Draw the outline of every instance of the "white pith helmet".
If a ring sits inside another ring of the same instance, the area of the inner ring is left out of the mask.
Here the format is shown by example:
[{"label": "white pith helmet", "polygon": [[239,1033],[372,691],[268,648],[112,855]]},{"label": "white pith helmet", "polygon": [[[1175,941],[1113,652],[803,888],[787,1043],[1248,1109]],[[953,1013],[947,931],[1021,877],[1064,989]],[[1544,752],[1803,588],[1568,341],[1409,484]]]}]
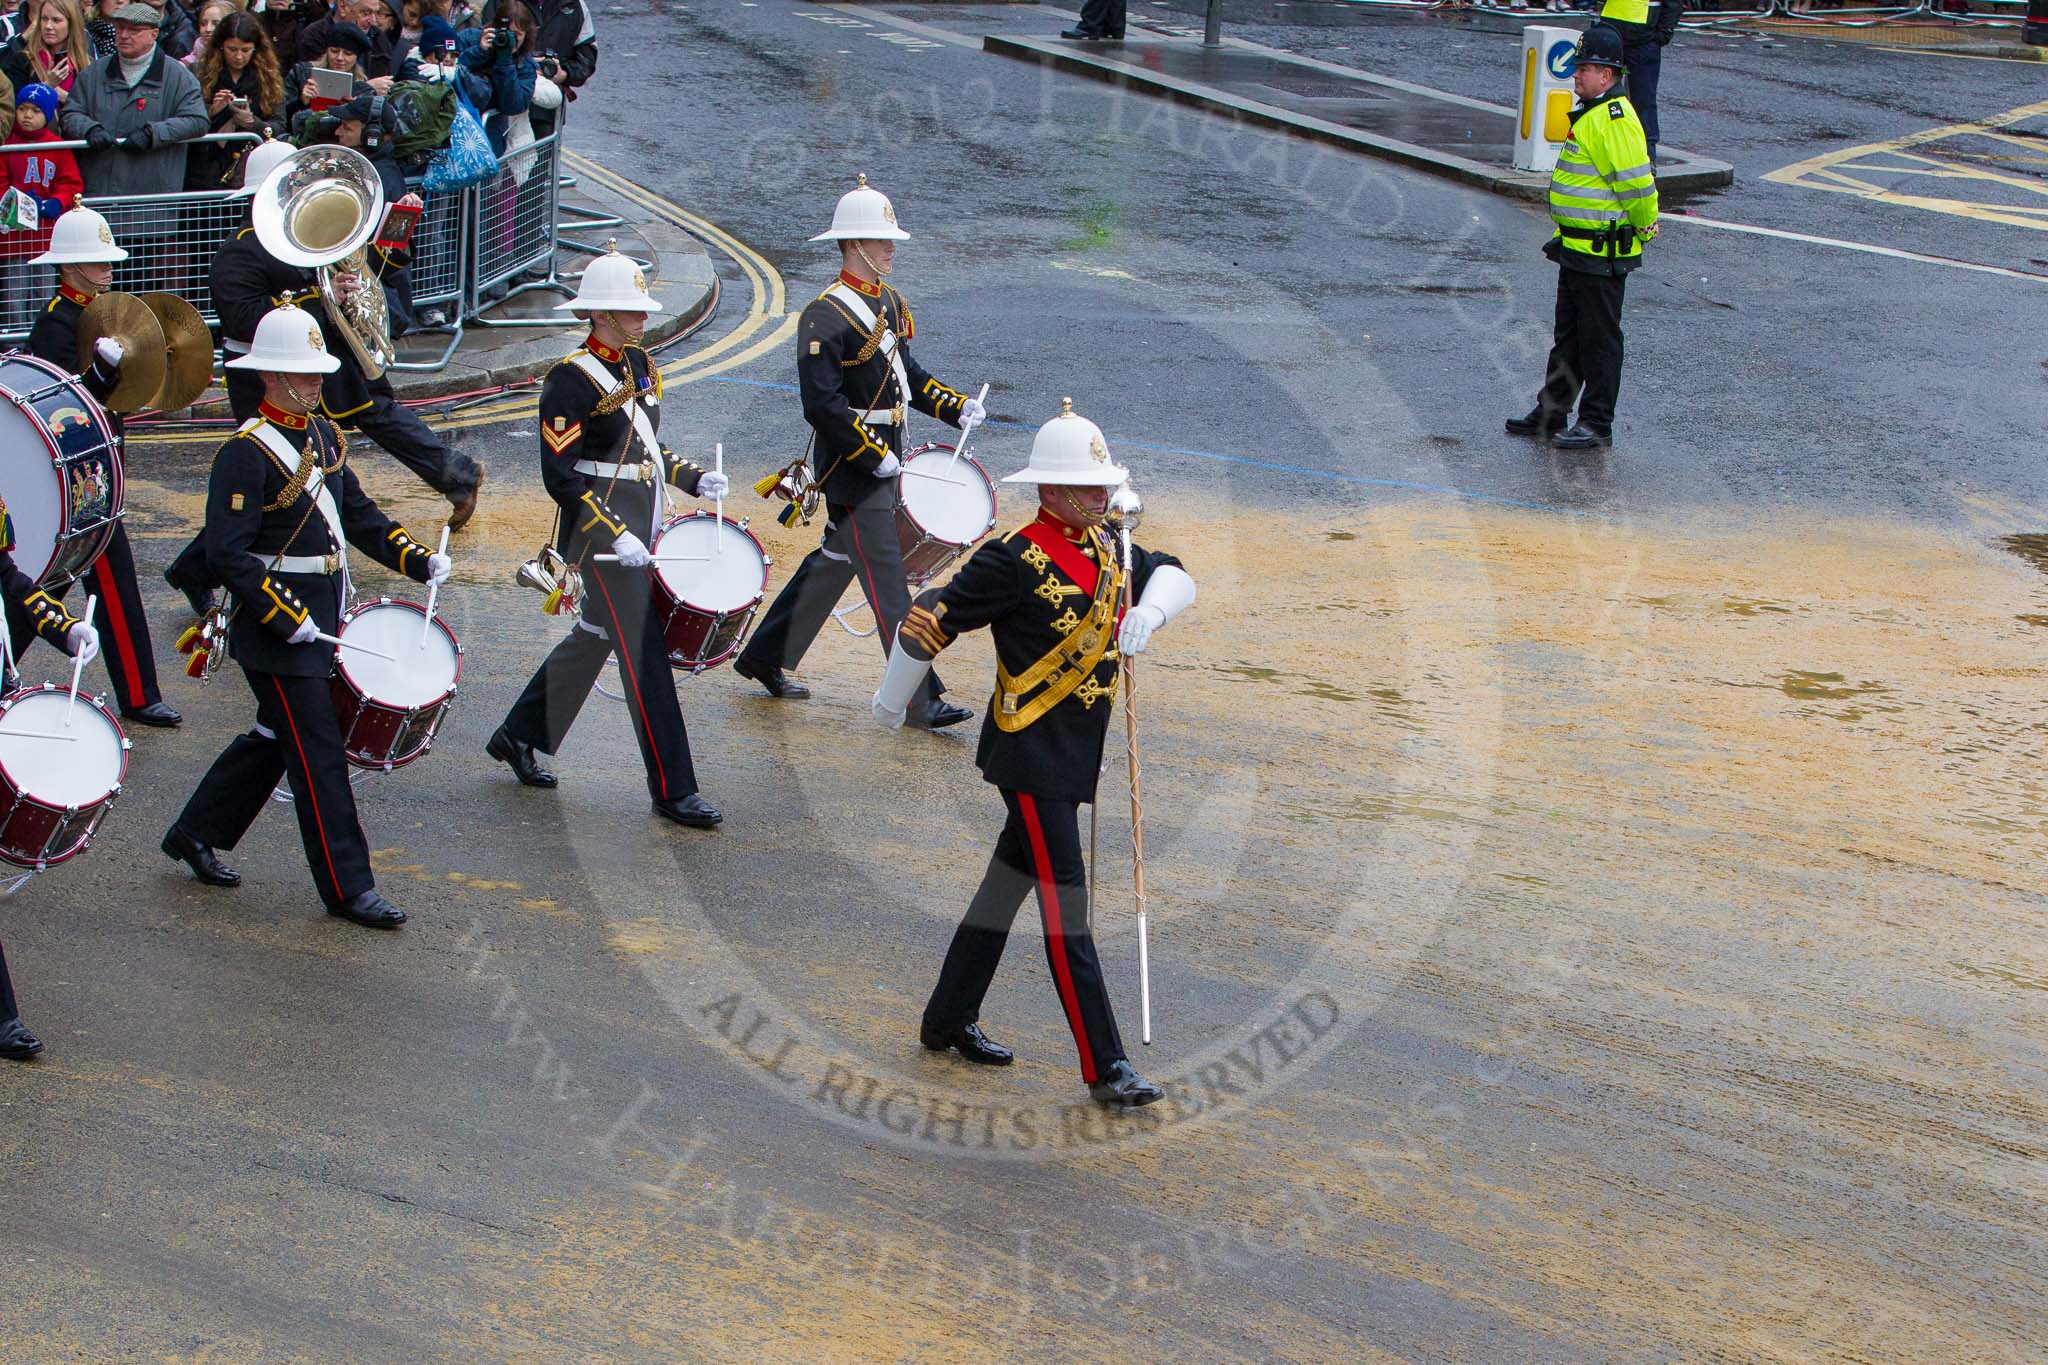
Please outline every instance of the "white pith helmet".
[{"label": "white pith helmet", "polygon": [[1097,425],[1072,411],[1072,399],[1063,397],[1061,413],[1043,425],[1036,434],[1027,468],[1005,477],[1001,482],[1075,486],[1119,486],[1128,479],[1128,470],[1112,462],[1103,434]]},{"label": "white pith helmet", "polygon": [[242,184],[238,194],[253,195],[276,166],[291,157],[297,149],[288,141],[277,139],[267,139],[251,150],[243,162]]},{"label": "white pith helmet", "polygon": [[104,216],[89,208],[78,207],[67,211],[55,221],[48,249],[30,261],[31,265],[52,265],[124,261],[129,254],[116,243],[110,226]]},{"label": "white pith helmet", "polygon": [[891,201],[879,191],[868,186],[864,172],[858,178],[858,186],[839,198],[831,226],[825,231],[811,238],[813,242],[832,240],[908,240],[910,235],[898,226]]},{"label": "white pith helmet", "polygon": [[327,351],[318,321],[309,313],[295,306],[274,307],[260,319],[249,352],[226,362],[226,368],[283,373],[331,373],[339,368],[340,361]]},{"label": "white pith helmet", "polygon": [[644,273],[631,258],[619,254],[614,241],[607,244],[607,252],[595,260],[580,277],[578,293],[574,298],[557,305],[555,311],[614,311],[653,314],[663,312],[664,306],[648,293]]}]

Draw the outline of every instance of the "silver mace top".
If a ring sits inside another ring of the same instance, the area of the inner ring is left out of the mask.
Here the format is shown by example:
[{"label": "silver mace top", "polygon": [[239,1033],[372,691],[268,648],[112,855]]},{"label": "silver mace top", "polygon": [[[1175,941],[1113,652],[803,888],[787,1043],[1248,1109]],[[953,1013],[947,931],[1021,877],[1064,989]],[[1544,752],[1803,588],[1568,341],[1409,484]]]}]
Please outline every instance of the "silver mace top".
[{"label": "silver mace top", "polygon": [[1120,526],[1134,532],[1142,521],[1143,501],[1130,482],[1126,480],[1111,496],[1108,513]]}]

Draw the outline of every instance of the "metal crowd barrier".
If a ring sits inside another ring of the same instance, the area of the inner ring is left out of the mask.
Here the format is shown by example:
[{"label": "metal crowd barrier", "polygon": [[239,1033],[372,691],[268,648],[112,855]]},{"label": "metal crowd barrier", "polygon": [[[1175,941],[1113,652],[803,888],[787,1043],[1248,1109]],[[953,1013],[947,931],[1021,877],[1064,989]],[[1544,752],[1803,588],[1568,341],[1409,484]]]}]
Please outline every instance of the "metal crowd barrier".
[{"label": "metal crowd barrier", "polygon": [[[433,359],[401,361],[393,368],[436,371],[446,365],[468,327],[557,326],[556,317],[498,319],[481,316],[510,298],[539,289],[574,295],[555,269],[560,236],[561,145],[566,120],[558,115],[552,134],[504,156],[494,179],[460,191],[428,194],[415,176],[407,185],[422,196],[423,210],[412,239],[413,260],[407,272],[415,317],[439,310],[442,319],[416,328],[412,335],[444,334],[447,343]],[[211,258],[244,224],[248,198],[238,190],[95,197],[89,187],[79,203],[102,213],[129,257],[115,266],[112,288],[128,292],[170,291],[191,302],[210,326],[219,325],[208,286]],[[48,224],[31,233],[0,233],[0,343],[21,342],[56,288],[56,269],[27,263],[48,244]],[[19,149],[88,151],[83,140],[22,144]],[[251,133],[212,134],[195,142],[255,142]]]}]

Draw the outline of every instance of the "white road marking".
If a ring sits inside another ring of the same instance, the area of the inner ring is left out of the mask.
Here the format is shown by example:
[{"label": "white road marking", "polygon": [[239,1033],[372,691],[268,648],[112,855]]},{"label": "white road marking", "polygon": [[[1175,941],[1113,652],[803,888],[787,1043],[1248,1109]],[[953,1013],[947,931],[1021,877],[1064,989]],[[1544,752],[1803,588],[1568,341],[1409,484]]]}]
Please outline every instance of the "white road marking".
[{"label": "white road marking", "polygon": [[1889,247],[1719,220],[1684,213],[1662,216],[1659,227],[1675,224],[1690,224],[1722,230],[1831,247],[1892,258],[2048,284],[2048,275],[1981,264]]}]

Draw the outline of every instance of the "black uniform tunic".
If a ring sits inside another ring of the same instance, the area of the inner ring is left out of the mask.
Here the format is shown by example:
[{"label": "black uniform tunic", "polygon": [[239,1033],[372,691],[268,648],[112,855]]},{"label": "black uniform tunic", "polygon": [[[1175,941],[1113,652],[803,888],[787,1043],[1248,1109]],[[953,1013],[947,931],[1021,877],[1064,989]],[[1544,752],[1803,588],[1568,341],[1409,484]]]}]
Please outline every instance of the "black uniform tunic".
[{"label": "black uniform tunic", "polygon": [[[1124,1053],[1090,929],[1086,868],[1078,828],[1078,804],[1093,802],[1120,669],[1114,634],[1122,619],[1123,579],[1113,541],[1100,531],[1075,531],[1042,512],[1038,520],[998,541],[985,542],[943,588],[923,592],[902,628],[900,646],[930,658],[967,630],[991,627],[1000,669],[976,757],[985,778],[1001,789],[1008,817],[976,895],[955,934],[923,1020],[941,1031],[975,1022],[1017,910],[1028,893],[1037,890],[1051,975],[1076,1043],[1083,1079],[1093,1084]],[[1134,548],[1130,598],[1138,601],[1156,568],[1179,563],[1170,555]]]},{"label": "black uniform tunic", "polygon": [[[557,752],[607,659],[614,655],[653,801],[678,801],[699,791],[668,653],[664,617],[653,608],[653,569],[594,562],[593,555],[615,553],[618,538],[630,533],[651,550],[656,540],[656,485],[635,473],[595,474],[576,469],[579,462],[626,466],[652,474],[650,455],[633,432],[628,394],[646,413],[650,428],[659,433],[661,380],[645,351],[635,345],[615,352],[591,338],[545,377],[539,402],[543,484],[558,506],[556,545],[565,558],[580,566],[585,586],[580,621],[545,659],[503,721],[508,736],[549,754]],[[665,460],[667,481],[683,493],[695,494],[705,471],[672,455]],[[575,361],[586,353],[598,361],[609,382],[603,391]]]},{"label": "black uniform tunic", "polygon": [[[431,552],[385,515],[363,491],[345,459],[344,437],[329,421],[290,414],[263,404],[255,421],[227,440],[215,457],[207,498],[204,540],[208,563],[235,598],[228,645],[257,699],[257,725],[224,749],[188,802],[175,827],[210,848],[233,849],[257,816],[281,776],[289,782],[310,870],[324,903],[339,906],[373,887],[367,843],[359,823],[330,689],[335,647],[319,640],[293,645],[289,638],[308,617],[325,634],[337,633],[345,595],[344,553],[297,468],[288,468],[254,432],[265,421],[284,434],[293,449],[312,451],[349,543],[387,567],[425,583]],[[270,567],[278,556],[332,556],[333,571],[286,571]]]},{"label": "black uniform tunic", "polygon": [[[93,617],[119,709],[128,715],[162,700],[145,608],[136,577],[133,553],[124,522],[117,522],[106,549],[84,573],[97,600]],[[96,296],[61,285],[31,329],[26,347],[32,354],[78,374],[94,400],[103,403],[119,380],[119,366],[108,366],[96,356],[81,368],[77,336],[80,315]],[[121,414],[106,413],[117,437],[125,430]],[[71,590],[68,584],[55,589],[60,598]]]},{"label": "black uniform tunic", "polygon": [[[876,634],[887,654],[910,604],[895,524],[896,478],[877,477],[876,469],[888,455],[904,453],[903,415],[910,408],[955,425],[966,397],[932,377],[909,353],[916,323],[900,293],[886,284],[870,285],[842,272],[839,281],[860,296],[876,318],[871,329],[829,290],[805,308],[798,327],[797,369],[804,414],[816,434],[812,458],[827,505],[827,521],[820,548],[806,557],[777,597],[743,652],[743,660],[755,669],[795,667],[852,580],[857,577],[880,628]],[[906,393],[880,343],[885,333],[894,335],[910,390]],[[886,408],[898,418],[886,425],[865,415]],[[945,690],[934,672],[927,695],[935,697]]]}]

